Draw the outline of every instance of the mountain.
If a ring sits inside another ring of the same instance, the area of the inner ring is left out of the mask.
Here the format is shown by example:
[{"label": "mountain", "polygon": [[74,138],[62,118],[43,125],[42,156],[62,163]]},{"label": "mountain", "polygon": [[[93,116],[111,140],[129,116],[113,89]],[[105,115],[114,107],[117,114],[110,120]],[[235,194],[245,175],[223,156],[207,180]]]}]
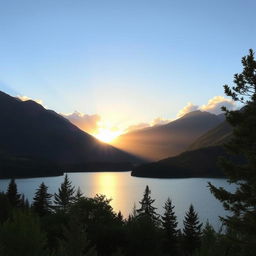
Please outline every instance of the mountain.
[{"label": "mountain", "polygon": [[223,115],[218,116],[207,112],[198,111],[191,112],[180,118],[165,125],[160,125],[134,131],[122,135],[116,139],[113,145],[118,148],[130,153],[138,156],[150,161],[156,161],[168,157],[177,155],[186,150],[189,146],[189,145],[206,132],[219,124],[223,121]]},{"label": "mountain", "polygon": [[47,110],[42,106],[33,101],[22,101],[16,98],[10,96],[0,91],[0,118],[1,122],[0,129],[0,151],[4,156],[5,162],[9,162],[6,159],[28,159],[33,162],[45,162],[50,163],[55,166],[59,166],[62,168],[68,166],[69,168],[74,165],[81,167],[82,164],[89,163],[107,163],[111,164],[133,162],[137,160],[135,157],[111,146],[99,141],[92,136],[84,132],[63,117],[51,110]]},{"label": "mountain", "polygon": [[216,127],[207,132],[203,135],[199,137],[196,141],[189,146],[187,151],[177,156],[164,159],[157,162],[142,165],[137,167],[133,169],[132,174],[134,176],[144,177],[167,178],[210,177],[223,177],[223,173],[218,166],[218,161],[219,157],[223,156],[227,156],[223,147],[223,144],[227,142],[231,137],[232,133],[232,129],[226,120],[224,121]]},{"label": "mountain", "polygon": [[223,147],[219,146],[214,147],[204,148],[185,152],[175,157],[164,159],[160,161],[141,165],[133,169],[131,175],[138,177],[166,178],[180,178],[203,177],[222,177],[224,176],[217,164],[220,156],[224,156],[225,154]]},{"label": "mountain", "polygon": [[228,141],[231,137],[232,133],[232,129],[230,124],[226,121],[225,121],[221,123],[221,124],[207,132],[203,135],[201,136],[193,143],[188,147],[188,150],[193,150],[206,147],[216,146],[218,145],[222,145]]}]

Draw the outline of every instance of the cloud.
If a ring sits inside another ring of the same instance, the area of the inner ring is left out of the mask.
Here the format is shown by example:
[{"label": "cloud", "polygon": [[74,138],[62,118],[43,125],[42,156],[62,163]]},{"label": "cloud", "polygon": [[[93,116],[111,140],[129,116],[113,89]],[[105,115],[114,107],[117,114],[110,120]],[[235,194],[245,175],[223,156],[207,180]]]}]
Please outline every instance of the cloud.
[{"label": "cloud", "polygon": [[163,125],[168,123],[172,120],[166,119],[164,119],[160,117],[158,117],[154,119],[150,124],[150,126],[151,126]]},{"label": "cloud", "polygon": [[206,105],[202,105],[200,108],[200,110],[209,112],[215,114],[219,114],[223,112],[221,109],[224,106],[228,109],[230,110],[235,109],[235,102],[222,96],[216,96],[211,99],[210,99]]},{"label": "cloud", "polygon": [[178,112],[177,117],[179,118],[187,114],[188,113],[199,109],[199,106],[197,105],[195,105],[190,102],[188,102],[186,106],[185,106]]},{"label": "cloud", "polygon": [[96,134],[99,128],[99,123],[101,119],[101,118],[98,114],[90,115],[86,114],[76,111],[71,114],[60,114],[66,118],[71,122],[77,126],[82,130],[91,134]]},{"label": "cloud", "polygon": [[43,101],[40,99],[33,99],[29,97],[24,95],[22,96],[19,95],[16,97],[22,101],[26,101],[30,100],[34,101],[39,104],[42,105],[43,105]]}]

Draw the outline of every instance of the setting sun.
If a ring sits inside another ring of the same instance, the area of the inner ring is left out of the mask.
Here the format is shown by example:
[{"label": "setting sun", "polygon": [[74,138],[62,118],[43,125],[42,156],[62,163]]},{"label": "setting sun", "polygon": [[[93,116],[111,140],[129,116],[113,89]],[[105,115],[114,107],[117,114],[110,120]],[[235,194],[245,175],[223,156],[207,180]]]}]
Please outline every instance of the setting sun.
[{"label": "setting sun", "polygon": [[113,141],[115,139],[120,135],[123,133],[119,131],[112,131],[109,129],[104,128],[100,128],[98,133],[94,135],[96,138],[104,142],[109,143]]}]

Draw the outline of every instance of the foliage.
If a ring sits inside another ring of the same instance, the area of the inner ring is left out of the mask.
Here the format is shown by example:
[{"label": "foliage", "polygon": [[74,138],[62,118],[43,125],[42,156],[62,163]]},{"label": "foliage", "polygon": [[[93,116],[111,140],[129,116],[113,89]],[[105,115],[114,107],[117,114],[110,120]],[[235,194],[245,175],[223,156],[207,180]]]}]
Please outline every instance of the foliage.
[{"label": "foliage", "polygon": [[11,180],[8,186],[7,192],[7,196],[12,206],[17,207],[21,206],[20,205],[21,200],[21,196],[17,191],[17,187],[16,183],[14,179],[11,179]]},{"label": "foliage", "polygon": [[41,184],[37,190],[33,199],[34,201],[32,207],[36,213],[38,213],[39,216],[43,216],[51,212],[51,200],[52,195],[47,192],[48,188],[44,183],[41,183]]},{"label": "foliage", "polygon": [[220,218],[228,228],[235,231],[237,235],[236,238],[237,243],[240,243],[241,250],[247,250],[247,255],[256,250],[256,135],[255,131],[256,123],[256,63],[253,51],[249,49],[249,55],[242,58],[243,71],[239,74],[234,74],[234,87],[229,87],[228,85],[224,85],[225,93],[234,100],[244,104],[243,108],[238,111],[229,111],[224,108],[228,122],[233,126],[233,135],[231,140],[226,145],[227,152],[231,155],[241,160],[235,161],[231,158],[222,159],[221,164],[229,182],[236,184],[236,191],[232,192],[228,191],[223,188],[217,188],[211,184],[209,184],[211,191],[217,199],[221,201],[225,209],[231,211],[231,216]]},{"label": "foliage", "polygon": [[192,204],[191,204],[189,208],[188,212],[186,212],[185,218],[183,222],[184,223],[183,236],[183,242],[185,251],[189,254],[191,254],[200,246],[201,232],[202,223],[199,222],[198,214],[196,213]]},{"label": "foliage", "polygon": [[54,195],[54,199],[55,207],[58,211],[59,210],[67,211],[71,204],[74,200],[75,199],[74,197],[75,189],[72,185],[71,182],[66,174],[64,178],[64,182],[62,183],[60,188],[58,189],[58,193],[55,193]]}]

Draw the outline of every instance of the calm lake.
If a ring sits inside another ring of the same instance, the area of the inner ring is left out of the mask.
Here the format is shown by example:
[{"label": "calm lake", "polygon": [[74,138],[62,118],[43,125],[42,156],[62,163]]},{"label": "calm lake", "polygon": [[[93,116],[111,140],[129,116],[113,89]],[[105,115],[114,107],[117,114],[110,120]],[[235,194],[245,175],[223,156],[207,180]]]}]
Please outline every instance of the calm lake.
[{"label": "calm lake", "polygon": [[[146,185],[150,188],[152,197],[155,201],[154,206],[158,208],[158,213],[162,213],[165,200],[170,197],[175,205],[174,209],[178,218],[179,226],[182,227],[184,215],[191,203],[192,203],[199,214],[200,220],[204,222],[208,221],[218,230],[220,226],[218,216],[223,216],[227,214],[223,209],[222,205],[214,197],[209,191],[207,184],[208,181],[217,186],[221,186],[231,191],[234,190],[234,186],[229,185],[224,179],[198,178],[180,179],[164,179],[138,178],[130,176],[130,172],[94,172],[89,173],[67,173],[74,186],[80,187],[85,196],[91,197],[97,194],[103,194],[112,199],[111,205],[116,212],[120,210],[126,218],[132,211],[134,204],[139,208],[139,202],[143,195]],[[24,194],[31,202],[35,192],[39,185],[43,182],[49,187],[49,193],[55,193],[63,180],[63,176],[58,177],[35,178],[27,179],[20,179],[16,180],[19,192]],[[0,180],[0,190],[5,192],[10,180]]]}]

